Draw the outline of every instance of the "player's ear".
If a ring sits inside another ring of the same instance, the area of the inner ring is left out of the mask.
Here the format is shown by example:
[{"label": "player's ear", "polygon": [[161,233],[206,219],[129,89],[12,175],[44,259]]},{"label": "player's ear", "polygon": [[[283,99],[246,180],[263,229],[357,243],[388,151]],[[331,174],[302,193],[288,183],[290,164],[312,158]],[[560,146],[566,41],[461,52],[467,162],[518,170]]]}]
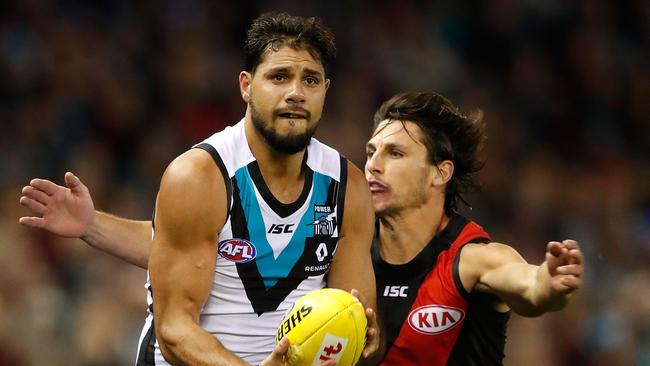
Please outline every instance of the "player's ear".
[{"label": "player's ear", "polygon": [[446,184],[451,178],[453,174],[454,168],[453,162],[449,160],[445,160],[435,165],[433,171],[433,177],[432,182],[434,186],[441,186]]},{"label": "player's ear", "polygon": [[327,78],[325,80],[325,85],[326,91],[327,91],[330,85],[330,80],[331,79]]},{"label": "player's ear", "polygon": [[250,89],[253,77],[251,73],[246,71],[242,71],[239,75],[239,81],[240,93],[242,97],[243,100],[247,103],[249,103],[250,99]]}]

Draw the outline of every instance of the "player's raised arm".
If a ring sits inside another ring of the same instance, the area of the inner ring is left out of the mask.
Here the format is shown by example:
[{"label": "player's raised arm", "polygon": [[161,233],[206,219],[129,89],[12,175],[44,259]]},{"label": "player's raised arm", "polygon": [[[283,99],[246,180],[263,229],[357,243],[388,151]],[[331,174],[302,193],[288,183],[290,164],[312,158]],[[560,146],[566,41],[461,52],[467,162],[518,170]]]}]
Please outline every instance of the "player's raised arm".
[{"label": "player's raised arm", "polygon": [[91,246],[106,252],[137,266],[147,268],[149,253],[151,245],[151,222],[125,219],[95,210],[92,198],[88,189],[73,173],[67,172],[64,177],[66,186],[60,186],[48,180],[35,178],[31,180],[28,186],[23,187],[20,203],[32,211],[35,216],[24,216],[19,219],[19,223],[25,226],[43,229],[60,236],[81,239]]},{"label": "player's raised arm", "polygon": [[374,216],[368,184],[362,172],[350,162],[348,168],[348,179],[341,235],[328,278],[328,287],[339,288],[348,291],[355,289],[359,291],[359,297],[367,308],[372,309],[367,312],[369,322],[368,331],[368,342],[363,354],[364,357],[368,357],[378,349],[380,341],[379,332],[376,317],[376,299],[375,280],[370,253],[370,247],[374,233]]},{"label": "player's raised arm", "polygon": [[581,284],[584,270],[583,263],[583,255],[576,241],[572,240],[565,240],[561,242],[551,242],[547,245],[546,260],[539,266],[529,264],[511,247],[503,244],[495,243],[484,245],[469,244],[461,253],[460,268],[461,276],[465,285],[471,277],[475,279],[474,290],[494,294],[500,298],[517,313],[524,316],[538,316],[546,312],[560,310],[567,304],[571,295]]},{"label": "player's raised arm", "polygon": [[224,348],[216,338],[202,329],[198,323],[201,310],[209,295],[213,280],[217,251],[217,237],[225,222],[227,213],[227,194],[224,180],[211,157],[203,150],[194,149],[187,152],[172,162],[163,176],[157,201],[155,220],[155,232],[149,265],[152,290],[156,336],[164,358],[173,364],[192,365],[242,365],[246,363]]}]

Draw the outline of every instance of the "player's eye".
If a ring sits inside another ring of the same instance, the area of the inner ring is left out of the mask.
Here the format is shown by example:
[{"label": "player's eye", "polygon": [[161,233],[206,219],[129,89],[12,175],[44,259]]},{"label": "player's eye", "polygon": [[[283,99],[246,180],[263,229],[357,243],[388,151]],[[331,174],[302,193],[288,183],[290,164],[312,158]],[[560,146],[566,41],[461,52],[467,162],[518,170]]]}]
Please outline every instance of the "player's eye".
[{"label": "player's eye", "polygon": [[305,82],[309,85],[318,85],[319,83],[319,79],[315,77],[311,76],[309,76],[305,78]]}]

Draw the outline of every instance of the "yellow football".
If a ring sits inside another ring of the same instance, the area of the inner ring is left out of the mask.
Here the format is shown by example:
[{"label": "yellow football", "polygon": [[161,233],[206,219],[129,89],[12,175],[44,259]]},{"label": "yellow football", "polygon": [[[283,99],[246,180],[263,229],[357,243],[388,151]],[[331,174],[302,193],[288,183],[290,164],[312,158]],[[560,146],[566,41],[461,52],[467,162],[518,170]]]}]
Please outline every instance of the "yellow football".
[{"label": "yellow football", "polygon": [[363,305],[349,293],[339,289],[319,289],[311,292],[299,298],[288,313],[284,317],[277,329],[276,343],[285,337],[290,341],[290,347],[287,354],[287,364],[294,366],[308,366],[317,365],[331,359],[336,360],[336,365],[354,365],[359,359],[365,345],[367,321]]}]

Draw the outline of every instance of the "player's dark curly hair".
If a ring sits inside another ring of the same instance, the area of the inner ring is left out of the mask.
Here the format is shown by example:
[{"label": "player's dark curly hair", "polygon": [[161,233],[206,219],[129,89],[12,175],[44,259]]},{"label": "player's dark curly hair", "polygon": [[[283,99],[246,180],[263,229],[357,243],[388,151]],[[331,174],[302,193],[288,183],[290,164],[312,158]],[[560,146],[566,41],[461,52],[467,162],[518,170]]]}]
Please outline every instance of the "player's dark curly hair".
[{"label": "player's dark curly hair", "polygon": [[335,39],[331,30],[325,26],[319,18],[313,17],[306,18],[285,13],[269,12],[261,15],[254,20],[247,33],[244,46],[245,56],[245,70],[253,73],[261,62],[265,52],[269,50],[277,51],[283,46],[288,46],[297,49],[303,49],[308,51],[314,59],[320,61],[327,74],[330,63],[334,60],[336,53]]},{"label": "player's dark curly hair", "polygon": [[383,103],[374,116],[374,134],[378,133],[377,127],[383,120],[410,121],[418,125],[421,130],[424,141],[420,141],[426,146],[430,163],[435,165],[445,160],[451,160],[454,165],[454,172],[446,187],[444,211],[449,214],[457,210],[459,201],[465,202],[462,195],[479,187],[474,178],[476,174],[483,166],[483,162],[477,158],[477,154],[486,137],[485,132],[485,124],[482,119],[482,114],[479,110],[474,116],[466,116],[446,98],[433,92],[408,92],[398,94]]}]

